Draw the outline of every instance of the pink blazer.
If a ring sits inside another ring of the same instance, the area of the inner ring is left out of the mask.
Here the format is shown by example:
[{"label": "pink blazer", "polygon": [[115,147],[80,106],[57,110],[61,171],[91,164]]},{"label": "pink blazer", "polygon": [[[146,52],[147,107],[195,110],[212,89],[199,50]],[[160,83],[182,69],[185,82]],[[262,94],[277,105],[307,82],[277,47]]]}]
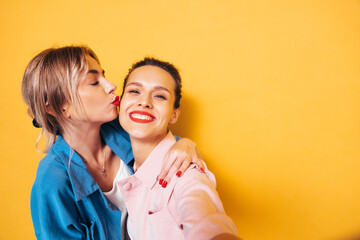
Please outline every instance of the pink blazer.
[{"label": "pink blazer", "polygon": [[165,189],[160,186],[157,180],[157,175],[161,169],[164,157],[168,150],[176,141],[170,131],[148,157],[135,174],[116,183],[122,194],[128,211],[132,232],[133,239],[138,240],[157,239],[155,240],[170,239],[208,239],[222,233],[232,233],[236,236],[237,232],[235,225],[231,219],[226,215],[221,201],[216,190],[215,177],[211,172],[202,173],[194,164],[179,178],[175,175]]}]

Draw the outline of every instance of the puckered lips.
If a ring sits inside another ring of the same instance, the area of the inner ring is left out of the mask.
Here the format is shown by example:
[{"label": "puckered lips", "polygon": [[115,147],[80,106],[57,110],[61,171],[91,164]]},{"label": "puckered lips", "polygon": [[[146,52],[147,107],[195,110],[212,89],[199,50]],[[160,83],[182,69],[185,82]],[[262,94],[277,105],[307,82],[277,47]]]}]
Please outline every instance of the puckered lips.
[{"label": "puckered lips", "polygon": [[119,96],[116,96],[112,103],[113,105],[118,106],[120,105]]},{"label": "puckered lips", "polygon": [[148,123],[153,121],[157,118],[151,114],[147,112],[143,111],[133,111],[131,112],[130,112],[129,116],[132,121],[139,123]]}]

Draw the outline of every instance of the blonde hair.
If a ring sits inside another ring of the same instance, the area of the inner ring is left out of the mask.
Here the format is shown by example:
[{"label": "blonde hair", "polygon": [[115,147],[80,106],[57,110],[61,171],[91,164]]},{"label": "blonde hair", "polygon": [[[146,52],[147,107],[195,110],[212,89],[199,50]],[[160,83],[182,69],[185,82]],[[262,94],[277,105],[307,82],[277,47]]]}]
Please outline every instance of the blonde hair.
[{"label": "blonde hair", "polygon": [[94,52],[86,46],[66,46],[66,47],[46,49],[34,57],[27,66],[22,81],[22,95],[25,102],[28,106],[28,114],[43,128],[36,143],[36,149],[38,149],[38,144],[41,137],[45,132],[46,140],[45,146],[42,152],[47,153],[56,139],[57,134],[62,134],[65,129],[72,129],[73,125],[70,119],[65,116],[63,112],[63,108],[64,104],[68,104],[72,105],[77,115],[86,120],[86,115],[77,90],[79,82],[86,74],[88,70],[88,63],[85,56],[93,57],[100,65],[99,60]]}]

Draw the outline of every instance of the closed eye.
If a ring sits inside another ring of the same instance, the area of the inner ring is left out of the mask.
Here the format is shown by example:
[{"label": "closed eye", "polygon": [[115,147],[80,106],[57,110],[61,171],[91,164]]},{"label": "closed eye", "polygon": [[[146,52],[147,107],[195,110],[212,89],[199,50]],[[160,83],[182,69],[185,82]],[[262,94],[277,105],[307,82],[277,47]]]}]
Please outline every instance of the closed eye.
[{"label": "closed eye", "polygon": [[163,95],[157,95],[154,97],[166,100],[167,98]]},{"label": "closed eye", "polygon": [[130,90],[127,92],[131,93],[135,93],[138,94],[140,92],[136,90]]},{"label": "closed eye", "polygon": [[91,85],[95,86],[99,84],[99,81],[95,81],[97,82],[91,83]]}]

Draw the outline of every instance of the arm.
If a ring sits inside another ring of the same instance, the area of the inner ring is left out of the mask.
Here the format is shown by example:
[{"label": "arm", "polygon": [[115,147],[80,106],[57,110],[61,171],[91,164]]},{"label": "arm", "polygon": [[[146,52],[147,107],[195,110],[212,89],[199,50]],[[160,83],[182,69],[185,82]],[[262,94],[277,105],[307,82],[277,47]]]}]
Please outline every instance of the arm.
[{"label": "arm", "polygon": [[170,149],[166,155],[161,171],[159,175],[159,179],[163,179],[163,181],[169,182],[172,177],[176,174],[179,177],[188,169],[191,163],[195,163],[200,169],[205,170],[201,154],[196,144],[191,140],[186,138],[182,138],[176,142]]},{"label": "arm", "polygon": [[[170,149],[165,157],[163,165],[158,177],[161,182],[170,182],[170,179],[176,174],[179,178],[185,172],[192,162],[198,165],[199,169],[205,169],[200,152],[196,145],[196,143],[186,138],[180,138]],[[118,118],[110,122],[102,125],[101,130],[102,136],[107,144],[113,149],[117,149],[116,153],[126,164],[133,159],[133,155],[131,147],[128,133],[120,126]],[[165,187],[167,186],[163,185]]]},{"label": "arm", "polygon": [[240,239],[236,236],[237,231],[234,223],[226,214],[215,187],[215,179],[212,173],[206,171],[206,175],[195,169],[189,169],[177,183],[174,190],[174,200],[177,211],[179,225],[183,227],[185,239],[211,239],[213,238],[218,240],[223,239]]},{"label": "arm", "polygon": [[224,234],[220,234],[210,239],[211,240],[239,240],[241,239],[236,236],[232,234],[226,233],[222,233]]}]

